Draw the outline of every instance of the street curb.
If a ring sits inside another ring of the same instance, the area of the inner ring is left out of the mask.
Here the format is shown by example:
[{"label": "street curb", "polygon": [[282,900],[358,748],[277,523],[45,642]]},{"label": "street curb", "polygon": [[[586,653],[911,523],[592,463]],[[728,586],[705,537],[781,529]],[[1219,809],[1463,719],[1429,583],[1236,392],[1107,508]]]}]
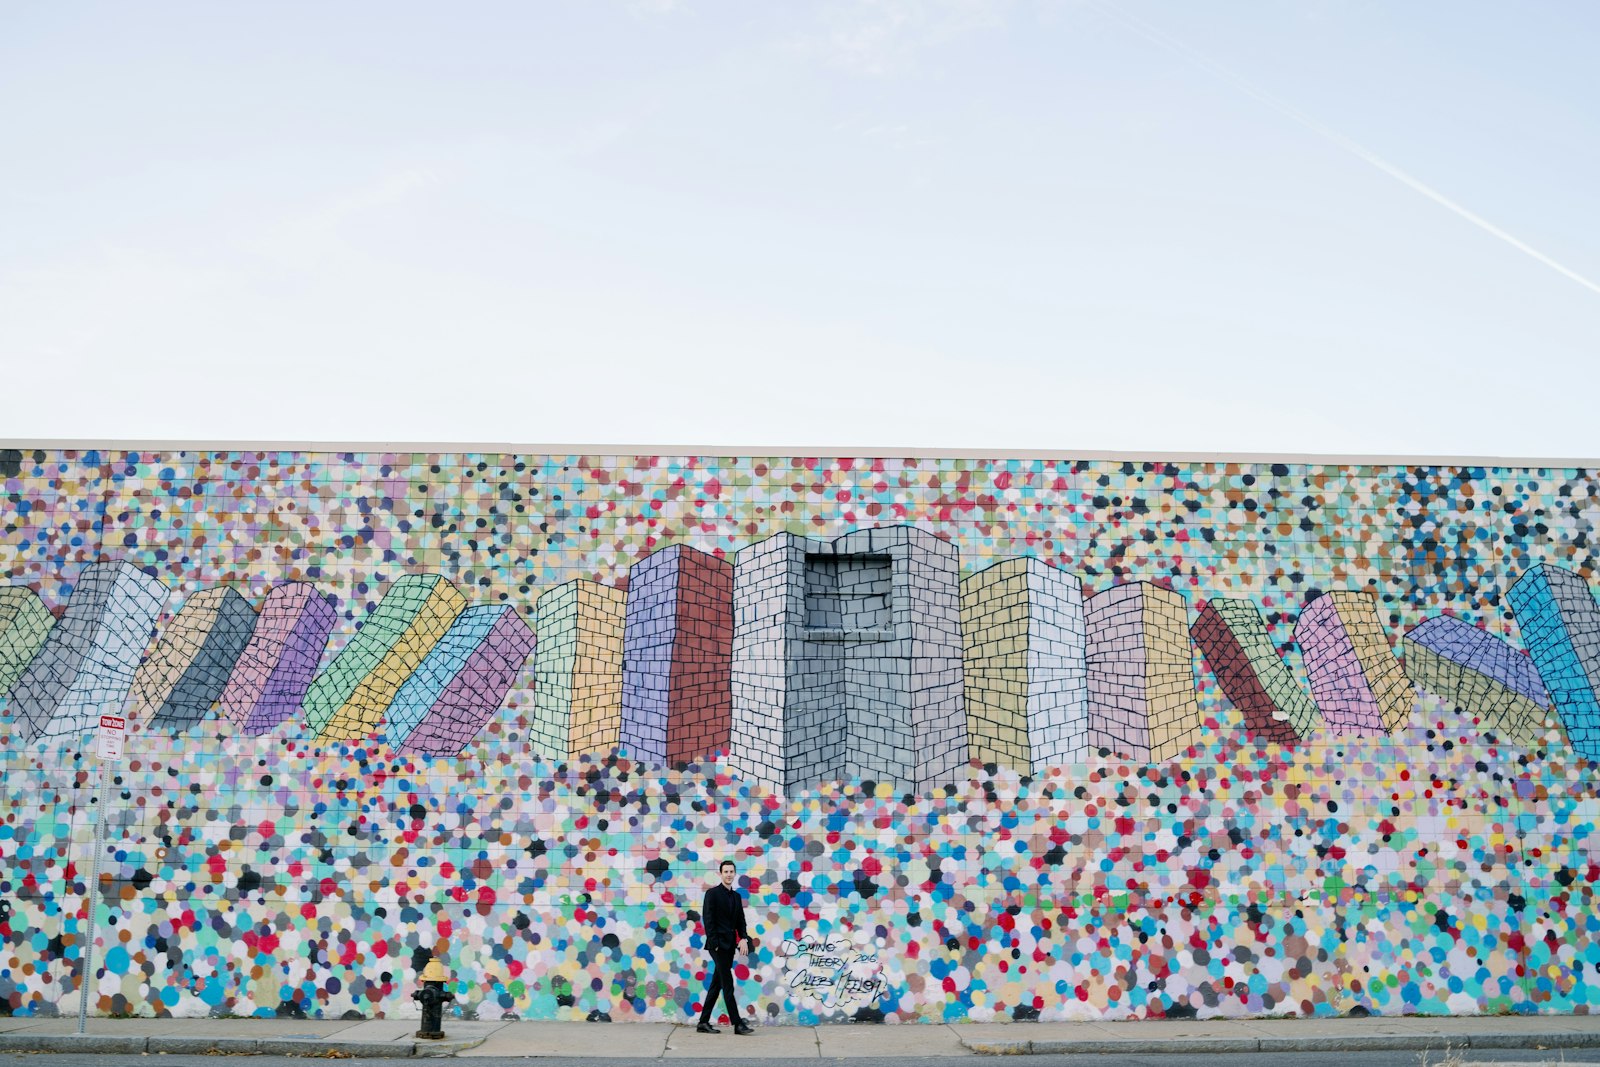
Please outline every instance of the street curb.
[{"label": "street curb", "polygon": [[1600,1047],[1600,1033],[1559,1032],[1535,1034],[1509,1033],[1487,1033],[1453,1036],[1444,1033],[1418,1034],[1270,1036],[1255,1038],[1209,1037],[1150,1039],[1091,1038],[993,1042],[961,1042],[964,1047],[977,1054],[997,1056],[1081,1054],[1171,1054],[1237,1052],[1373,1051],[1420,1051],[1432,1049],[1547,1049]]},{"label": "street curb", "polygon": [[482,1045],[487,1038],[482,1037],[474,1039],[450,1040],[421,1040],[414,1042],[414,1056],[421,1058],[452,1057],[463,1051]]},{"label": "street curb", "polygon": [[215,1053],[255,1053],[257,1043],[256,1039],[237,1039],[205,1037],[153,1036],[148,1039],[148,1052],[152,1054],[187,1054],[191,1055]]},{"label": "street curb", "polygon": [[1453,1039],[1441,1034],[1384,1034],[1370,1035],[1279,1037],[1262,1037],[1260,1051],[1289,1052],[1362,1051],[1421,1051],[1440,1048],[1467,1048],[1466,1038]]},{"label": "street curb", "polygon": [[124,1037],[103,1034],[79,1035],[0,1033],[0,1052],[131,1054],[254,1054],[322,1058],[330,1056],[376,1058],[427,1058],[452,1056],[482,1044],[484,1039],[461,1040],[388,1042],[303,1039],[266,1039],[174,1036]]},{"label": "street curb", "polygon": [[0,1035],[0,1052],[59,1052],[141,1054],[146,1051],[147,1037],[123,1037],[112,1035],[60,1035],[8,1033]]},{"label": "street curb", "polygon": [[1111,1054],[1119,1053],[1144,1054],[1180,1051],[1187,1053],[1225,1053],[1256,1052],[1260,1050],[1260,1039],[1241,1037],[1197,1037],[1180,1039],[1065,1039],[1028,1042],[1030,1054],[1053,1054],[1076,1053]]},{"label": "street curb", "polygon": [[392,1042],[348,1041],[290,1038],[286,1039],[260,1039],[252,1042],[258,1054],[281,1056],[324,1056],[331,1052],[354,1057],[383,1058],[408,1058],[414,1055],[414,1044],[410,1042]]}]

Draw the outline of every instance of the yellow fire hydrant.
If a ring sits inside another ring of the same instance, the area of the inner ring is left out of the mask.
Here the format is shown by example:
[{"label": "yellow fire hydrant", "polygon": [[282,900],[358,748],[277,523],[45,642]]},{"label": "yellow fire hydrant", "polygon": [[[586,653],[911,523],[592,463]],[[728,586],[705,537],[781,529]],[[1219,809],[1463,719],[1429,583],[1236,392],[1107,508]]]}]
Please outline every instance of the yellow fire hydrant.
[{"label": "yellow fire hydrant", "polygon": [[443,1039],[445,1035],[442,1029],[442,1017],[443,1005],[456,999],[454,994],[444,990],[444,985],[450,979],[439,959],[434,956],[419,975],[423,987],[412,994],[413,999],[422,1003],[422,1016],[421,1027],[415,1034],[416,1038],[431,1039]]}]

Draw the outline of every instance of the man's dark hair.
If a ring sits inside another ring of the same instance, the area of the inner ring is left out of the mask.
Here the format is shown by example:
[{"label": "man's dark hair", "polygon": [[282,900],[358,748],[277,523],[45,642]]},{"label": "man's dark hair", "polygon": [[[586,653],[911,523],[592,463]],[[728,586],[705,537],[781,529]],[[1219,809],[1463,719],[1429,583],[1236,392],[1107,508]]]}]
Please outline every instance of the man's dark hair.
[{"label": "man's dark hair", "polygon": [[719,865],[719,873],[724,868],[732,866],[736,869],[736,865],[732,859],[724,859]]}]

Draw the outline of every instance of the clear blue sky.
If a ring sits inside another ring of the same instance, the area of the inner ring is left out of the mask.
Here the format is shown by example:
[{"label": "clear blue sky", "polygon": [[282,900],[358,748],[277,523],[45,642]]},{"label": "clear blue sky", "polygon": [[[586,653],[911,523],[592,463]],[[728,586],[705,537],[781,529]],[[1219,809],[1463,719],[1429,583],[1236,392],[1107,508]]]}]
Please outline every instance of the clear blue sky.
[{"label": "clear blue sky", "polygon": [[[1600,5],[1585,2],[1007,3],[981,1],[775,4],[642,1],[631,3],[8,4],[0,13],[0,337],[4,436],[613,442],[1600,456],[1595,405],[1600,364]],[[1300,112],[1578,276],[1573,279],[1285,112]]]}]

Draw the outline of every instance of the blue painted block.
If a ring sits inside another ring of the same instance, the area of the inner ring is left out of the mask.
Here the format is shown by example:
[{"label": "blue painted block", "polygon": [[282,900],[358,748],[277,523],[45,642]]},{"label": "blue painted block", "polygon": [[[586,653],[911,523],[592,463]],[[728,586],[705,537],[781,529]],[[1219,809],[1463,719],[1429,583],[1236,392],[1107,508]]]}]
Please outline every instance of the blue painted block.
[{"label": "blue painted block", "polygon": [[1591,759],[1600,759],[1600,620],[1600,609],[1588,584],[1573,573],[1549,564],[1540,564],[1527,572],[1507,591],[1507,598],[1541,679],[1549,693],[1576,752]]}]

